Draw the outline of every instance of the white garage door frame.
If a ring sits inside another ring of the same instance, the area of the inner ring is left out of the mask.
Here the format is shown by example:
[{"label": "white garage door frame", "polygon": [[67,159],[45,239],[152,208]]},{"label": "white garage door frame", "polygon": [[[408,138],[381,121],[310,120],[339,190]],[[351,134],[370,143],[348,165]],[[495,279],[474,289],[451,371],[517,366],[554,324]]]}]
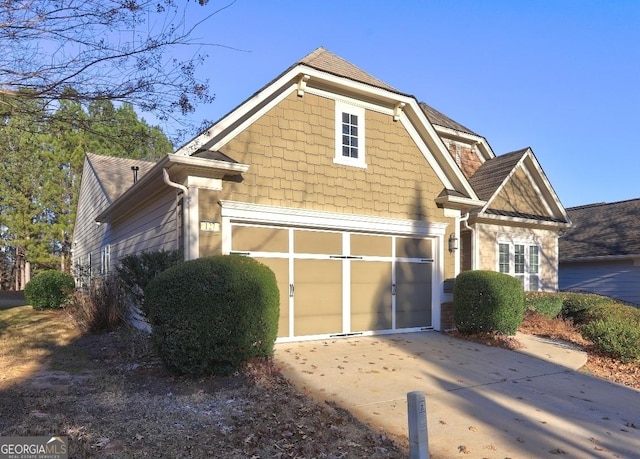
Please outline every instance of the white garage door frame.
[{"label": "white garage door frame", "polygon": [[[441,314],[440,307],[443,292],[445,236],[448,223],[372,217],[360,215],[302,209],[294,209],[285,207],[255,204],[232,201],[221,201],[222,254],[232,253],[231,236],[232,224],[247,224],[270,225],[289,228],[309,229],[376,234],[391,236],[431,238],[433,242],[432,279],[431,297],[432,313],[431,322],[434,329],[439,330]],[[322,338],[328,336],[285,337],[278,338],[279,342]],[[358,334],[380,334],[411,330],[391,330],[389,331],[372,331]],[[260,257],[268,254],[251,253],[252,256]],[[289,314],[290,320],[293,320],[293,315]]]}]

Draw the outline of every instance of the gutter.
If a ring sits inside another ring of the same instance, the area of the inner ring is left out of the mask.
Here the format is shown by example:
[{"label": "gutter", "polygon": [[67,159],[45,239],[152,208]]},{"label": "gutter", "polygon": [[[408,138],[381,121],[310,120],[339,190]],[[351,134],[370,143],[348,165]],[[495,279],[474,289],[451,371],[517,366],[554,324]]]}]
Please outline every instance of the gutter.
[{"label": "gutter", "polygon": [[[166,184],[177,189],[182,191],[183,195],[183,202],[187,204],[188,208],[189,195],[189,191],[187,187],[181,184],[171,181],[170,177],[168,173],[167,168],[163,168],[163,179]],[[178,192],[176,192],[176,250],[180,251],[179,226],[179,205],[178,207],[179,197]],[[184,215],[182,221],[184,226]],[[186,228],[185,229],[186,234]]]},{"label": "gutter", "polygon": [[471,270],[476,270],[477,268],[476,239],[476,234],[475,229],[471,227],[468,223],[470,217],[470,213],[468,211],[465,216],[460,218],[460,222],[464,224],[465,228],[470,231],[472,236],[471,239],[471,245],[472,243],[471,252],[472,257],[471,262]]}]

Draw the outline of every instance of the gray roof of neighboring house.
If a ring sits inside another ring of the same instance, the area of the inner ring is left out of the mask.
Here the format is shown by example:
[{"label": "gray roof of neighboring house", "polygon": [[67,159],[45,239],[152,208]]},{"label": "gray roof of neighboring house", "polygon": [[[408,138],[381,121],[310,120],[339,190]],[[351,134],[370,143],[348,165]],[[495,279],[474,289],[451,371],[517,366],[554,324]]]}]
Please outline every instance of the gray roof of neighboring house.
[{"label": "gray roof of neighboring house", "polygon": [[529,149],[523,149],[492,158],[488,160],[470,177],[469,182],[480,199],[485,201],[489,200],[511,172],[515,166]]},{"label": "gray roof of neighboring house", "polygon": [[131,168],[134,166],[139,167],[138,174],[138,180],[153,167],[156,163],[152,161],[141,160],[99,155],[91,153],[87,153],[87,159],[108,199],[111,203],[120,196],[133,185],[133,172]]},{"label": "gray roof of neighboring house", "polygon": [[561,260],[580,258],[636,255],[640,255],[640,198],[612,203],[598,203],[566,209],[568,214],[573,223],[573,227],[566,232],[559,240],[559,254]]}]

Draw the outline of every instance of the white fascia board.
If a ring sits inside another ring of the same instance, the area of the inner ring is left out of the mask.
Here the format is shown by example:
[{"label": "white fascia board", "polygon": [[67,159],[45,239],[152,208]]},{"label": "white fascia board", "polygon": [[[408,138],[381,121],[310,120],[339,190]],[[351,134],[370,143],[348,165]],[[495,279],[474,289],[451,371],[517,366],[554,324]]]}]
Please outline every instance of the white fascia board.
[{"label": "white fascia board", "polygon": [[248,170],[250,166],[246,164],[229,162],[225,161],[194,157],[190,156],[183,156],[175,154],[168,155],[168,161],[173,164],[183,165],[185,166],[197,168],[212,169],[223,172],[228,175],[235,173],[238,174],[244,173]]},{"label": "white fascia board", "polygon": [[284,86],[290,86],[290,89],[297,89],[297,85],[293,78],[300,73],[299,66],[296,66],[275,81],[264,88],[249,99],[237,107],[228,114],[205,131],[178,149],[175,153],[177,155],[189,156],[206,144],[216,140],[216,138],[221,136],[226,137],[225,133],[228,129],[261,104],[270,99],[278,90]]},{"label": "white fascia board", "polygon": [[567,229],[573,226],[569,223],[556,222],[540,220],[536,220],[519,217],[514,217],[501,215],[491,214],[481,212],[472,216],[478,222],[496,224],[496,222],[512,223],[528,226],[532,226],[550,228],[556,230]]},{"label": "white fascia board", "polygon": [[484,206],[487,202],[477,199],[472,199],[463,197],[455,196],[440,196],[435,199],[435,203],[445,206],[458,209],[465,209]]},{"label": "white fascia board", "polygon": [[[335,92],[315,87],[320,86],[343,89],[347,93],[353,93],[375,100],[381,104],[387,103],[391,106],[399,101],[409,100],[409,98],[387,90],[378,88],[301,65],[291,70],[267,88],[238,109],[234,117],[224,124],[223,135],[208,147],[211,151],[217,151],[237,135],[269,111],[292,93],[299,91],[298,78],[301,74],[306,76],[304,93],[320,95],[336,100],[340,100],[345,102],[372,110],[380,111],[381,106],[369,102],[361,101],[352,97],[339,95]],[[233,123],[237,123],[233,129],[229,130]],[[393,113],[390,107],[388,112]]]},{"label": "white fascia board", "polygon": [[336,212],[318,211],[313,210],[256,204],[225,200],[220,202],[221,206],[221,216],[229,218],[234,221],[307,227],[313,227],[327,229],[378,232],[392,234],[419,235],[428,236],[444,236],[449,223],[437,222],[428,222],[409,220],[377,217]]},{"label": "white fascia board", "polygon": [[564,207],[560,201],[547,177],[537,159],[530,148],[527,153],[528,158],[531,164],[537,173],[539,180],[543,182],[546,192],[544,195],[545,197],[545,203],[550,199],[555,206],[557,210],[563,217],[566,221],[570,221],[567,213]]},{"label": "white fascia board", "polygon": [[[420,108],[416,100],[413,97],[408,105],[412,108],[412,111],[418,119],[418,123],[413,126],[419,125],[424,131],[424,133],[419,133],[423,139],[430,139],[433,144],[429,146],[438,153],[448,169],[450,173],[457,183],[454,183],[448,178],[447,183],[451,184],[450,189],[458,189],[462,188],[471,199],[478,200],[477,195],[470,185],[467,179],[454,161],[434,127],[429,121],[424,113]],[[435,170],[442,170],[442,166],[439,164]],[[407,107],[403,112],[407,112]]]},{"label": "white fascia board", "polygon": [[[278,100],[269,102],[268,106],[271,107],[294,91],[298,90],[297,77],[302,74],[311,77],[306,80],[307,84],[315,84],[316,80],[326,82],[334,86],[346,88],[351,92],[370,95],[375,98],[392,101],[397,98],[397,94],[390,91],[354,81],[347,78],[336,76],[301,64],[294,67],[239,106],[204,132],[177,150],[175,154],[189,156],[206,144],[214,142],[210,149],[215,151],[228,142],[227,138],[232,138],[238,130],[240,130],[258,116],[253,116],[231,132],[227,132],[232,126],[258,107],[268,101],[281,90]],[[259,116],[266,111],[263,107]]]}]

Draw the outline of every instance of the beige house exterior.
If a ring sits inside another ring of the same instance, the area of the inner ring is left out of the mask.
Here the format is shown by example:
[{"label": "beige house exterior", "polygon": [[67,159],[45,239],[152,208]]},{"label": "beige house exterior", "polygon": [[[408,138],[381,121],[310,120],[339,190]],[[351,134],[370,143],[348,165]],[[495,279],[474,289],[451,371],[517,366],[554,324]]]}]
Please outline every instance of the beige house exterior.
[{"label": "beige house exterior", "polygon": [[[216,254],[235,254],[253,257],[268,265],[276,274],[281,295],[279,337],[281,341],[361,334],[392,333],[451,327],[447,308],[452,296],[445,288],[445,280],[453,278],[463,269],[502,270],[521,278],[526,289],[556,290],[557,286],[557,233],[570,224],[566,214],[530,148],[496,158],[485,139],[418,100],[391,87],[321,47],[299,61],[204,132],[151,167],[146,163],[139,180],[106,199],[89,199],[86,195],[100,194],[100,181],[110,181],[92,164],[103,161],[124,177],[131,177],[131,161],[87,155],[74,242],[74,263],[82,264],[97,253],[113,268],[122,256],[147,250],[183,250],[185,260]],[[101,224],[90,234],[86,229],[97,222]]]}]

